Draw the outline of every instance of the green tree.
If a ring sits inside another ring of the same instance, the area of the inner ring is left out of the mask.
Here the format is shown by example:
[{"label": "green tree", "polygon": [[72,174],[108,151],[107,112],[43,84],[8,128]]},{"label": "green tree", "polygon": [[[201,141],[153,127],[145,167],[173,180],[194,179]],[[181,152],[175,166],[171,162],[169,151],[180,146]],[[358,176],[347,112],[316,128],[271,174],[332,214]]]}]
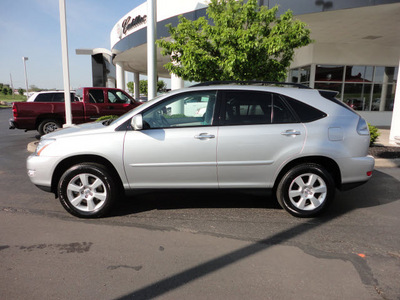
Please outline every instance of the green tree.
[{"label": "green tree", "polygon": [[7,86],[3,86],[2,90],[0,91],[5,95],[12,95],[12,90],[11,88]]},{"label": "green tree", "polygon": [[134,94],[134,82],[131,81],[127,83],[128,91],[132,94]]},{"label": "green tree", "polygon": [[204,16],[192,22],[181,16],[179,18],[180,22],[177,26],[167,25],[171,37],[156,41],[163,55],[168,55],[172,60],[163,67],[186,80],[202,82],[217,80],[262,80],[281,81],[285,79],[286,73],[294,54],[294,49],[307,45],[312,42],[310,38],[310,32],[305,23],[293,19],[291,11],[287,11],[279,17],[276,17],[278,6],[269,9],[264,6],[259,7],[256,0],[250,0],[245,3],[241,0],[211,0],[207,9],[208,21]]},{"label": "green tree", "polygon": [[24,94],[24,90],[21,88],[19,88],[18,91],[19,95],[23,95]]},{"label": "green tree", "polygon": [[[148,85],[148,81],[146,80],[140,80],[139,84],[139,88],[140,94],[146,95],[146,97],[148,93],[147,91]],[[166,84],[164,81],[160,80],[157,83],[157,92],[161,92],[165,90],[166,88]],[[134,83],[132,82],[128,82],[127,85],[129,90],[133,95],[134,91]]]}]

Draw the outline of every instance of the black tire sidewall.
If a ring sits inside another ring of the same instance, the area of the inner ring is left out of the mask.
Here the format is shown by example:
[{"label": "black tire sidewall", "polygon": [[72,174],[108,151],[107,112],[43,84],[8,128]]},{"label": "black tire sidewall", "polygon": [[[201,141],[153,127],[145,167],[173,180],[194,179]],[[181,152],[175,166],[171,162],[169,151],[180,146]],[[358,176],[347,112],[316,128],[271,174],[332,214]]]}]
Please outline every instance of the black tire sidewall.
[{"label": "black tire sidewall", "polygon": [[[312,217],[316,216],[324,211],[329,205],[332,201],[334,197],[335,193],[335,186],[333,178],[325,168],[317,164],[303,164],[293,168],[286,173],[281,180],[278,186],[276,194],[279,204],[288,212],[292,215],[298,217]],[[322,204],[317,208],[313,210],[309,211],[301,210],[297,209],[291,202],[289,196],[289,188],[293,180],[302,174],[306,174],[307,173],[311,173],[315,174],[320,177],[324,180],[327,187],[327,194],[326,198]]]},{"label": "black tire sidewall", "polygon": [[[74,166],[70,168],[64,173],[60,179],[57,187],[59,199],[64,208],[70,213],[75,216],[82,218],[95,218],[103,216],[108,213],[112,206],[115,201],[116,195],[116,187],[112,178],[103,166],[95,164],[86,163],[82,163]],[[78,175],[85,173],[94,175],[101,179],[105,187],[107,192],[107,196],[104,205],[95,211],[87,212],[78,209],[73,206],[68,199],[67,194],[67,187],[71,180],[73,178]]]}]

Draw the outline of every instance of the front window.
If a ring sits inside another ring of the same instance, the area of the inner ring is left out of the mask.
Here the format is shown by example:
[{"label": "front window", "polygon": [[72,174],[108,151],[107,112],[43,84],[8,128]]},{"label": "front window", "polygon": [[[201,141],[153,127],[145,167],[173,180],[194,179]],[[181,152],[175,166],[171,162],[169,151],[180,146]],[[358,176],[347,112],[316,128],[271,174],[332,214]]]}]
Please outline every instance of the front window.
[{"label": "front window", "polygon": [[129,104],[131,104],[131,99],[121,91],[111,90],[109,90],[108,93],[108,99],[110,103]]},{"label": "front window", "polygon": [[199,91],[197,92],[185,93],[174,96],[163,101],[143,113],[143,117],[144,129],[177,127],[209,126],[212,125],[214,111],[216,99],[216,91]]}]

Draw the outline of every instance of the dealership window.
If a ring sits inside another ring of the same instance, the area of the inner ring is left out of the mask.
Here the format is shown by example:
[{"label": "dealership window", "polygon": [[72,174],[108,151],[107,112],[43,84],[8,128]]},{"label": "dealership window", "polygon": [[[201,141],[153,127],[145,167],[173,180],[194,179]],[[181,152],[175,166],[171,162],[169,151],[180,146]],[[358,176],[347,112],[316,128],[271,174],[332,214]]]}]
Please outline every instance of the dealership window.
[{"label": "dealership window", "polygon": [[[332,90],[339,92],[337,98],[357,110],[370,111],[392,111],[393,107],[398,68],[396,67],[368,66],[349,65],[345,66],[337,65],[317,65],[315,69],[314,88]],[[301,68],[291,69],[289,78],[294,82],[310,85],[311,79],[309,70],[311,70],[311,66],[306,66]]]}]

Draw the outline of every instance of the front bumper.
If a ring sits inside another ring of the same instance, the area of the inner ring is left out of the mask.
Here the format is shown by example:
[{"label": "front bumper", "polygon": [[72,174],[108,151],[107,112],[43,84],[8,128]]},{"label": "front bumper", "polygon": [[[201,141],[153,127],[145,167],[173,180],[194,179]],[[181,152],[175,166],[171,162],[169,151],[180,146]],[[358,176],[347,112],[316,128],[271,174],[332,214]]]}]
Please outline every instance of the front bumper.
[{"label": "front bumper", "polygon": [[28,176],[32,183],[36,185],[39,188],[45,191],[50,192],[52,187],[52,178],[55,167],[59,161],[59,157],[54,157],[38,156],[32,153],[27,159],[27,164],[26,162]]}]

